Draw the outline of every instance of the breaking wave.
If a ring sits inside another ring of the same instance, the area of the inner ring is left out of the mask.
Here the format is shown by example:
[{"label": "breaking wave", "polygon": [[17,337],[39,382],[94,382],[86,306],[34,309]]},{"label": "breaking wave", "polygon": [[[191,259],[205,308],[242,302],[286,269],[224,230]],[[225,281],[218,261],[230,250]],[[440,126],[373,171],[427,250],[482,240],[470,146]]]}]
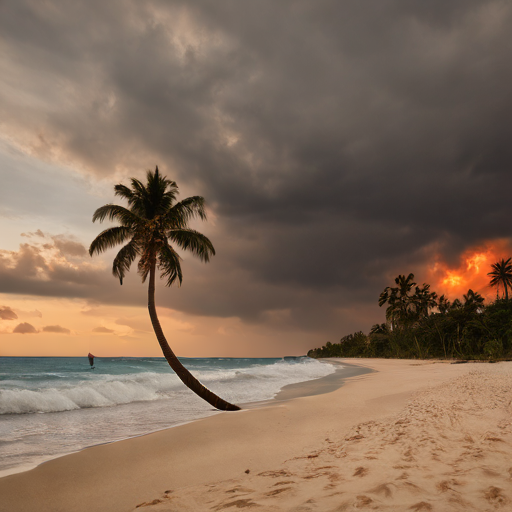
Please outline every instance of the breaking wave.
[{"label": "breaking wave", "polygon": [[[113,406],[135,402],[152,401],[173,398],[183,398],[184,394],[190,393],[170,369],[166,372],[142,371],[117,375],[92,373],[85,380],[82,373],[70,373],[61,378],[49,378],[48,374],[38,380],[33,379],[28,383],[21,380],[3,380],[4,389],[0,391],[0,414],[15,414],[46,413],[91,408]],[[319,378],[334,372],[335,367],[310,359],[301,359],[293,362],[279,361],[272,364],[250,365],[246,367],[227,368],[226,360],[212,368],[208,361],[202,361],[200,367],[190,368],[193,374],[204,384],[227,400],[242,403],[270,399],[285,385]]]}]

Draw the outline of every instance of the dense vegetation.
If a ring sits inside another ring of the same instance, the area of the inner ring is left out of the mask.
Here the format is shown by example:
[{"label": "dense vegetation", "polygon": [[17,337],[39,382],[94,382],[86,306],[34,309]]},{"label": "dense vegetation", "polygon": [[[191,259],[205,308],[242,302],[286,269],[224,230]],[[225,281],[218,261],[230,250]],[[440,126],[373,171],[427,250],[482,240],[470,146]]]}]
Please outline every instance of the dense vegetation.
[{"label": "dense vegetation", "polygon": [[379,296],[379,306],[386,306],[386,322],[373,326],[367,335],[360,331],[343,337],[339,343],[330,343],[308,352],[309,357],[358,357],[491,359],[512,358],[512,299],[509,299],[509,290],[512,290],[512,265],[511,258],[492,265],[492,271],[488,274],[491,278],[491,285],[502,291],[502,297],[498,296],[494,302],[486,304],[482,296],[470,289],[461,300],[457,299],[451,302],[444,296],[430,290],[430,285],[416,286],[413,274],[398,276],[395,280],[396,287],[387,287]]}]

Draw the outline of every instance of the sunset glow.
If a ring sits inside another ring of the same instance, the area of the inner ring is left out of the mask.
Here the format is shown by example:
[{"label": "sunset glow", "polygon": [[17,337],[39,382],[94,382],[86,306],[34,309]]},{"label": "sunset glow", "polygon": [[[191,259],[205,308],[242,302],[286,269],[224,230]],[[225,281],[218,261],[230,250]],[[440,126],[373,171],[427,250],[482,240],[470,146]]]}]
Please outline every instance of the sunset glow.
[{"label": "sunset glow", "polygon": [[461,254],[458,267],[453,268],[443,261],[440,253],[436,257],[436,262],[429,268],[429,281],[439,294],[446,294],[450,300],[461,297],[471,288],[489,299],[496,297],[496,290],[490,287],[488,274],[491,270],[491,265],[499,260],[510,256],[512,249],[508,240],[492,240],[468,249]]}]

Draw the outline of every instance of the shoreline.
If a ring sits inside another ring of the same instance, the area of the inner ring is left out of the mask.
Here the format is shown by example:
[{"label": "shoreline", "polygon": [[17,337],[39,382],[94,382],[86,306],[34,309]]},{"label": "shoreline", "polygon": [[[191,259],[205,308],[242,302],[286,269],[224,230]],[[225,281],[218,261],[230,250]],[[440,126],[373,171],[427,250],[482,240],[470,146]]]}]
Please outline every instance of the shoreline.
[{"label": "shoreline", "polygon": [[287,385],[282,388],[272,400],[282,401],[311,396],[316,396],[332,392],[344,385],[347,379],[376,371],[363,365],[344,362],[330,358],[322,358],[317,360],[326,364],[340,366],[334,373],[320,378]]},{"label": "shoreline", "polygon": [[437,504],[450,503],[450,510],[483,510],[490,505],[512,502],[505,489],[512,477],[507,471],[511,465],[512,427],[507,399],[512,385],[512,364],[472,365],[434,364],[430,361],[410,360],[342,359],[342,364],[360,365],[375,371],[346,379],[343,386],[324,394],[307,396],[235,413],[221,413],[201,420],[140,437],[94,447],[50,461],[32,470],[0,479],[1,512],[105,511],[187,511],[264,506],[264,510],[342,510],[378,506],[386,510],[437,510]]},{"label": "shoreline", "polygon": [[[327,359],[321,361],[325,364],[330,364],[343,367],[337,368],[335,372],[326,376],[306,381],[285,385],[271,398],[254,402],[241,403],[242,410],[249,410],[272,405],[277,402],[290,400],[304,396],[309,396],[331,392],[343,385],[345,379],[350,377],[357,372],[357,365],[343,364],[338,361],[330,361]],[[13,475],[17,475],[34,469],[47,463],[69,455],[75,454],[87,449],[128,440],[183,426],[198,421],[211,417],[223,411],[217,411],[206,416],[196,418],[142,433],[121,438],[110,441],[99,442],[65,453],[61,454],[32,463],[27,463],[21,466],[0,470],[0,479]],[[361,373],[366,373],[371,370],[360,367]],[[345,373],[343,370],[349,367],[353,370]]]}]

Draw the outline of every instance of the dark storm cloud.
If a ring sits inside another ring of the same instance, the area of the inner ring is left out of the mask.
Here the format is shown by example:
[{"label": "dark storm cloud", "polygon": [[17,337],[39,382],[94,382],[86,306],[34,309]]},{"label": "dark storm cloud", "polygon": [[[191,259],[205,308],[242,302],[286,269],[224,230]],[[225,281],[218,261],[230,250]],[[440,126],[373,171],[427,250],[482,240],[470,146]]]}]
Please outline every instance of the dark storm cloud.
[{"label": "dark storm cloud", "polygon": [[[290,311],[279,318],[306,326],[331,325],[353,307],[373,303],[381,290],[396,273],[421,270],[435,250],[454,262],[463,249],[484,239],[510,237],[512,148],[511,140],[512,102],[511,31],[512,5],[505,1],[356,0],[351,1],[167,2],[3,2],[0,25],[9,73],[0,90],[0,113],[12,136],[42,155],[76,162],[98,175],[116,172],[129,176],[156,163],[188,190],[205,195],[217,217],[214,241],[219,254],[207,269],[192,264],[193,273],[179,293],[163,292],[163,303],[189,312],[269,321],[269,311]],[[57,282],[91,286],[87,276],[61,267],[53,273]],[[17,264],[33,270],[39,256],[27,249]]]}]

